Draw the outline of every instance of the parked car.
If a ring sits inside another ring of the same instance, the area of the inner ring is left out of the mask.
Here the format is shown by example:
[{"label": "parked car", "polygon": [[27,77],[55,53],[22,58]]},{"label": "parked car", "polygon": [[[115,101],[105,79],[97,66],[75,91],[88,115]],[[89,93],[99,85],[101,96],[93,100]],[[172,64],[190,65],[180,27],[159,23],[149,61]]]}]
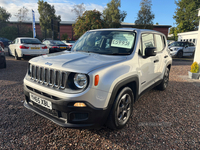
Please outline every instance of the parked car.
[{"label": "parked car", "polygon": [[173,40],[167,40],[168,46],[174,42],[176,41]]},{"label": "parked car", "polygon": [[[165,35],[159,32],[151,30],[128,28],[119,28],[115,29],[100,29],[87,31],[84,35],[80,37],[73,47],[71,51],[66,51],[52,55],[47,55],[34,58],[29,61],[28,70],[24,80],[24,89],[25,99],[24,106],[31,110],[63,127],[78,128],[93,128],[105,125],[112,129],[119,129],[125,126],[128,121],[131,117],[134,102],[143,94],[154,87],[160,90],[165,90],[168,85],[170,68],[172,64],[172,59],[168,51],[167,41]],[[100,42],[96,42],[96,39],[100,40]]]},{"label": "parked car", "polygon": [[12,41],[6,38],[0,37],[0,41],[2,41],[5,47],[6,47],[10,44],[8,43]]},{"label": "parked car", "polygon": [[71,40],[64,40],[61,42],[63,42],[67,45],[68,45],[70,49],[72,48],[75,43],[75,41]]},{"label": "parked car", "polygon": [[170,53],[172,57],[176,57],[180,58],[184,56],[194,56],[195,51],[195,47],[196,48],[194,44],[189,42],[181,42],[177,41],[179,42],[174,42],[171,44],[169,46]]},{"label": "parked car", "polygon": [[0,68],[6,68],[6,64],[5,53],[4,49],[0,46]]},{"label": "parked car", "polygon": [[66,44],[59,40],[46,40],[42,43],[44,44],[48,47],[49,51],[49,53],[60,52],[65,50],[69,50],[69,48]]},{"label": "parked car", "polygon": [[18,38],[17,38],[9,45],[8,50],[9,55],[10,55],[14,56],[16,60],[20,60],[22,58],[26,56],[37,56],[47,54],[49,53],[47,46],[41,43],[41,41],[36,38],[22,37]]}]

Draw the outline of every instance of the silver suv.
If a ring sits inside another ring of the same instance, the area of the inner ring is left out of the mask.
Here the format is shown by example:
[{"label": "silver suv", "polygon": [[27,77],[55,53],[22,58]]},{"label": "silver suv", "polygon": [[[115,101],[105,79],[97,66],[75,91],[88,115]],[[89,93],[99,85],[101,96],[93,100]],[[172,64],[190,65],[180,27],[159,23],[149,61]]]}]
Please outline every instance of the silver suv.
[{"label": "silver suv", "polygon": [[76,42],[71,51],[66,51],[54,54],[45,55],[31,59],[29,65],[27,73],[24,79],[24,91],[26,99],[24,103],[25,107],[43,116],[61,126],[75,128],[95,128],[104,125],[112,129],[119,129],[125,126],[132,113],[134,102],[146,91],[155,87],[161,90],[165,90],[168,84],[170,67],[171,69],[172,59],[169,54],[165,35],[157,31],[136,29],[129,28],[129,29],[122,28],[120,29],[101,29],[88,31]]}]

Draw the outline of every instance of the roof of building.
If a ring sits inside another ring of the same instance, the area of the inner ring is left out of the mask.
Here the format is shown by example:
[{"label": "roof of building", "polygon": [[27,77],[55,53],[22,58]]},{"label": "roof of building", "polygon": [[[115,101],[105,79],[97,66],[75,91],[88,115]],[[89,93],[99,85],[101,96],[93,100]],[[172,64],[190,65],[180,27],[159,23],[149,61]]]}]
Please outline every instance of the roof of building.
[{"label": "roof of building", "polygon": [[[63,25],[71,25],[77,22],[75,21],[61,21],[60,24]],[[135,23],[127,23],[123,22],[120,24],[124,27],[131,27],[135,26]],[[165,27],[169,28],[172,26],[170,25],[152,25],[155,27],[159,27],[157,28],[161,27]],[[22,23],[28,24],[32,24],[32,21],[25,21],[23,22]],[[21,23],[17,21],[16,21],[10,21],[10,23]],[[35,21],[36,24],[39,24],[39,21]]]}]

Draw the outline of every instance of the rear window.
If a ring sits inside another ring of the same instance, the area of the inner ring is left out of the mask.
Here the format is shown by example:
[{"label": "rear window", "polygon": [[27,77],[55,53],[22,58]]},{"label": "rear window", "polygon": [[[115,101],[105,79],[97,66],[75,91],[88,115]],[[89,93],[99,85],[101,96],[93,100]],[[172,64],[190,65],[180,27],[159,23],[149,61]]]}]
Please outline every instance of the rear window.
[{"label": "rear window", "polygon": [[56,44],[66,44],[61,41],[51,41],[51,43]]},{"label": "rear window", "polygon": [[41,44],[41,41],[37,39],[21,39],[21,43],[24,44]]}]

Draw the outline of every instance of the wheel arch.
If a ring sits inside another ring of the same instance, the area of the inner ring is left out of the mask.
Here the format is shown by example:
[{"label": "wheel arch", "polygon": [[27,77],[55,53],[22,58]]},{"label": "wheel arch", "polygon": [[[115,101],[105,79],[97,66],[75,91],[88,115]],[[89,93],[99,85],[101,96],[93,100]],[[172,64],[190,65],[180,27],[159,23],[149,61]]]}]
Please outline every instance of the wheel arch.
[{"label": "wheel arch", "polygon": [[134,95],[134,103],[137,100],[138,96],[139,80],[137,75],[133,76],[131,76],[124,79],[118,82],[114,87],[112,91],[112,93],[109,101],[108,106],[112,106],[114,102],[116,97],[120,90],[121,90],[125,87],[130,87]]}]

